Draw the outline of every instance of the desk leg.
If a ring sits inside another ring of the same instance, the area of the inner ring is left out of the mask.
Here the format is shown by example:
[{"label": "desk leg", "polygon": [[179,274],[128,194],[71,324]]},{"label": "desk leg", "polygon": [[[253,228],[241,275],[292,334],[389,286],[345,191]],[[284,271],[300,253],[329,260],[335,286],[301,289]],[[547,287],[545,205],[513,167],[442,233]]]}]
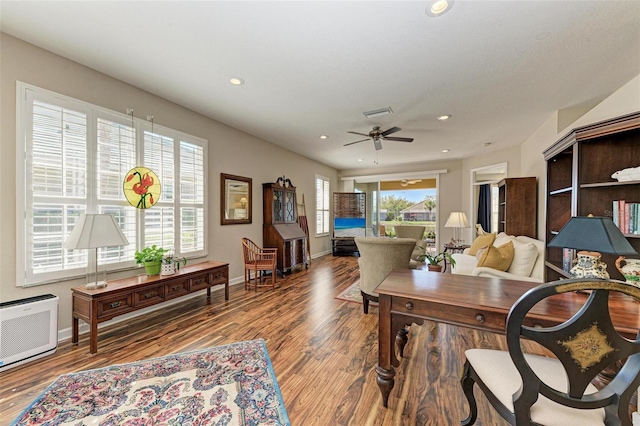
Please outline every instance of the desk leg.
[{"label": "desk leg", "polygon": [[229,283],[228,279],[225,283],[225,300],[228,301],[229,299]]},{"label": "desk leg", "polygon": [[73,315],[72,316],[72,344],[74,345],[78,345],[79,339],[79,319]]},{"label": "desk leg", "polygon": [[391,300],[390,296],[380,294],[379,300],[379,357],[378,366],[376,367],[377,381],[381,394],[384,407],[388,407],[388,398],[394,386],[394,382],[395,370],[391,364],[394,350],[392,342],[393,340],[391,333],[392,326],[391,309]]}]

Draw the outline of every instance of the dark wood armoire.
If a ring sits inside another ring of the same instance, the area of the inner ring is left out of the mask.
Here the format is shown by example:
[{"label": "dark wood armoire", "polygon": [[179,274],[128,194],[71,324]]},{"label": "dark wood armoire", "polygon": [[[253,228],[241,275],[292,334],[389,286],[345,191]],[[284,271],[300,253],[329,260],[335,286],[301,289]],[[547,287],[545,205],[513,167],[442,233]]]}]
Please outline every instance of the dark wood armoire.
[{"label": "dark wood armoire", "polygon": [[284,275],[295,267],[303,265],[308,268],[309,262],[307,251],[307,236],[297,222],[297,209],[296,188],[292,185],[291,181],[283,176],[273,183],[263,183],[263,247],[278,248],[277,270]]}]

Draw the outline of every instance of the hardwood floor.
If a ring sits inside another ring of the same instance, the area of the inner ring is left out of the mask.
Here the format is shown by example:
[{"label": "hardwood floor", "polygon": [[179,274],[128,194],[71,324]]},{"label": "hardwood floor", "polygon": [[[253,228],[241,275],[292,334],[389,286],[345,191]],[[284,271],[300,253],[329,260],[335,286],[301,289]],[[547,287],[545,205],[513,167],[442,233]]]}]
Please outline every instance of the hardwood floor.
[{"label": "hardwood floor", "polygon": [[[371,307],[368,315],[363,314],[361,304],[339,300],[334,297],[358,279],[357,259],[353,257],[333,257],[329,256],[313,260],[308,270],[300,271],[278,280],[276,290],[245,291],[243,284],[231,286],[230,301],[225,302],[222,291],[214,291],[209,304],[204,291],[200,297],[100,330],[97,354],[89,355],[88,336],[82,334],[78,347],[63,341],[54,355],[0,374],[0,424],[7,424],[18,415],[52,382],[62,374],[245,340],[260,339],[265,340],[292,425],[456,425],[468,414],[459,382],[465,349],[470,347],[505,348],[504,338],[498,335],[427,322],[421,326],[412,325],[404,359],[397,371],[395,387],[391,394],[388,410],[382,407],[375,371],[377,360],[377,307]],[[506,424],[492,409],[483,396],[478,396],[479,410],[477,425],[502,425]]]}]

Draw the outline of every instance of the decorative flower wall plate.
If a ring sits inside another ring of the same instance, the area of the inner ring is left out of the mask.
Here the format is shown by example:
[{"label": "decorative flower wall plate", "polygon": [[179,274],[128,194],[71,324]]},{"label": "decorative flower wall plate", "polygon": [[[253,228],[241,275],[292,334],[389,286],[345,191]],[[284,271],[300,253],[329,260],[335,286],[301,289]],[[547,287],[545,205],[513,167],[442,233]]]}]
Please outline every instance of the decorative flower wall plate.
[{"label": "decorative flower wall plate", "polygon": [[138,166],[130,170],[126,175],[124,179],[123,186],[124,193],[127,200],[131,205],[137,208],[144,209],[150,208],[159,201],[161,194],[161,186],[160,181],[156,174],[151,170],[145,167]]}]

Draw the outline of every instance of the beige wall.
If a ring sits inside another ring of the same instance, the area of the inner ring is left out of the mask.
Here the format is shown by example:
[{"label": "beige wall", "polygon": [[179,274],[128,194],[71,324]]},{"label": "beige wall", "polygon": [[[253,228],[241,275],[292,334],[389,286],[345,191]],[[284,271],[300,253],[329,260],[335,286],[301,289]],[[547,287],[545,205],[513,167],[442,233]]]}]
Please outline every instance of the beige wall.
[{"label": "beige wall", "polygon": [[[312,220],[315,202],[315,173],[331,178],[331,191],[344,191],[345,187],[335,170],[244,133],[115,79],[4,34],[0,33],[0,186],[3,195],[0,199],[0,301],[6,301],[48,293],[61,297],[59,329],[70,328],[70,288],[82,283],[69,281],[29,288],[16,288],[15,217],[16,182],[15,171],[16,80],[21,81],[123,113],[132,107],[137,118],[153,115],[156,123],[209,140],[208,187],[209,259],[229,261],[231,279],[238,280],[242,275],[239,239],[243,236],[262,242],[261,182],[271,182],[284,173],[297,186],[299,197],[304,193],[307,206],[307,214]],[[537,176],[539,184],[539,235],[543,235],[544,211],[545,164],[541,153],[571,128],[640,110],[640,75],[563,130],[557,131],[557,112],[520,145],[468,159],[341,171],[339,176],[372,175],[447,169],[439,178],[439,236],[447,240],[453,235],[453,230],[441,227],[451,211],[464,211],[470,214],[470,169],[507,161],[509,177]],[[251,177],[253,181],[253,224],[220,226],[219,178],[221,172]],[[312,228],[311,245],[312,255],[330,252],[330,237],[315,238]],[[471,229],[465,237],[469,242]]]},{"label": "beige wall", "polygon": [[[63,282],[27,288],[16,288],[16,237],[15,233],[16,173],[16,84],[17,80],[119,112],[125,113],[127,108],[133,108],[135,117],[140,118],[153,114],[155,123],[208,140],[208,215],[209,259],[230,262],[230,276],[234,282],[243,278],[240,238],[245,236],[262,243],[262,182],[273,182],[283,174],[290,178],[297,188],[299,200],[305,195],[308,216],[314,217],[316,173],[331,178],[332,191],[337,190],[338,179],[337,171],[208,118],[168,101],[7,35],[0,33],[0,189],[2,194],[0,208],[0,301],[7,301],[49,293],[60,296],[59,330],[69,329],[71,321],[71,287],[82,284],[81,280]],[[220,225],[220,172],[253,178],[253,223],[249,225]],[[312,229],[310,244],[313,255],[330,251],[330,237],[316,238]],[[193,259],[192,264],[205,259]],[[128,276],[141,271],[129,271]]]}]

